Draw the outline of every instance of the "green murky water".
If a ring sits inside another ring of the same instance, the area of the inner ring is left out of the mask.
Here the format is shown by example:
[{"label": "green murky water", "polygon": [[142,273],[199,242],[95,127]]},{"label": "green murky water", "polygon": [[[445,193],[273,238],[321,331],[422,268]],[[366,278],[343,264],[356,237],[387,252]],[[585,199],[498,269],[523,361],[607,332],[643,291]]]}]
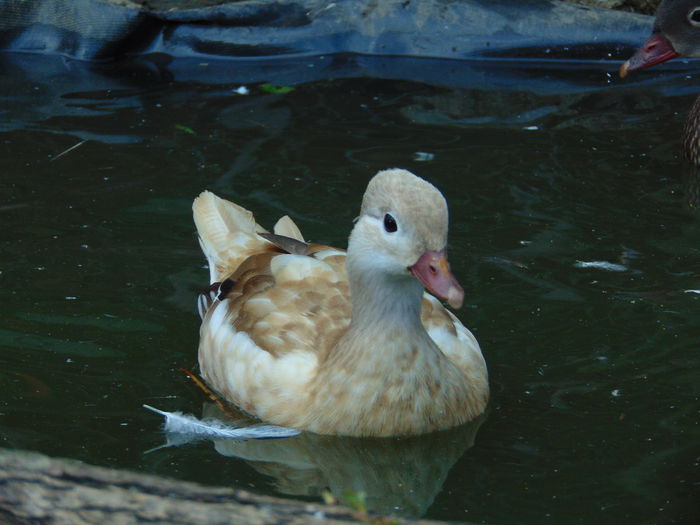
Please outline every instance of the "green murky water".
[{"label": "green murky water", "polygon": [[[72,62],[7,55],[0,62],[4,81],[0,90],[0,245],[0,445],[202,482],[316,500],[321,488],[366,490],[371,508],[433,518],[489,523],[691,523],[699,517],[700,352],[700,224],[692,212],[695,182],[678,156],[680,128],[699,82],[683,72],[650,73],[623,83],[614,78],[615,64],[501,62],[479,63],[319,58],[293,62],[290,71],[314,71],[316,76],[283,96],[259,90],[265,74],[227,69],[226,84],[216,84],[216,66],[189,65],[213,71],[208,82],[176,82],[160,70],[93,71]],[[468,295],[459,316],[478,336],[489,366],[493,400],[487,417],[476,425],[444,434],[408,440],[354,440],[303,435],[285,442],[205,443],[145,452],[163,443],[159,418],[140,407],[144,404],[202,415],[203,396],[177,369],[195,366],[198,326],[194,300],[208,279],[190,215],[191,199],[206,187],[255,211],[260,222],[269,225],[280,215],[290,213],[308,239],[344,246],[366,182],[376,170],[393,166],[408,167],[444,190],[451,208],[451,262]],[[285,84],[285,68],[272,62],[269,78]],[[581,263],[614,262],[617,272]],[[243,83],[249,88],[247,97],[232,92]]]}]

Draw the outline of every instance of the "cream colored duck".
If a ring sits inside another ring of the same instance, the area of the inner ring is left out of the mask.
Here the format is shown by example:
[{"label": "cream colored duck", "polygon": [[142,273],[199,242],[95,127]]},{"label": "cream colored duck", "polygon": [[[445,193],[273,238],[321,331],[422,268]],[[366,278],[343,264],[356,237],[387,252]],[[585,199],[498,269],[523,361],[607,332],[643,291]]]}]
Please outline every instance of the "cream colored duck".
[{"label": "cream colored duck", "polygon": [[484,411],[489,395],[486,366],[478,344],[471,332],[432,295],[424,293],[424,287],[457,309],[462,303],[464,293],[449,269],[446,256],[448,213],[446,201],[433,185],[407,171],[396,169],[380,171],[369,183],[362,202],[361,212],[351,233],[347,252],[305,242],[295,224],[286,216],[276,223],[273,235],[266,232],[245,209],[205,191],[194,201],[193,210],[201,246],[208,260],[212,286],[198,301],[202,322],[200,332],[199,361],[202,377],[229,402],[267,422],[322,434],[381,436],[421,434],[469,422]]}]

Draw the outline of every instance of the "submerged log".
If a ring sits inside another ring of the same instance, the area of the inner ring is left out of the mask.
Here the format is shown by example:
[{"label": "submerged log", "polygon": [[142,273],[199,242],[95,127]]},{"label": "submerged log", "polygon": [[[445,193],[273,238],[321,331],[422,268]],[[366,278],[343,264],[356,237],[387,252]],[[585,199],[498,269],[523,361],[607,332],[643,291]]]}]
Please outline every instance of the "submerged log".
[{"label": "submerged log", "polygon": [[[232,488],[212,487],[145,474],[89,465],[75,460],[51,458],[40,453],[0,449],[0,523],[33,524],[136,524],[140,523],[159,524],[282,524],[367,523],[407,523],[404,519],[385,519],[339,506],[313,504],[260,495]],[[409,521],[428,525],[429,521]]]}]

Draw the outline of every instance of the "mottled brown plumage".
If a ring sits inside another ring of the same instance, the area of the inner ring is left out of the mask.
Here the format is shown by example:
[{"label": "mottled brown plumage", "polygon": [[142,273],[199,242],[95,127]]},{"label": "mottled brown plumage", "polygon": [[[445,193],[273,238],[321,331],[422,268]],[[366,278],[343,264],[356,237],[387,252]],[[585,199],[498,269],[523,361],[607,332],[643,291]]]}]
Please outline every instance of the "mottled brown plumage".
[{"label": "mottled brown plumage", "polygon": [[700,97],[697,97],[687,117],[683,133],[683,148],[684,156],[695,166],[700,167]]},{"label": "mottled brown plumage", "polygon": [[487,372],[479,347],[471,333],[434,297],[424,293],[422,283],[452,303],[461,304],[462,291],[449,270],[444,253],[447,236],[447,205],[436,188],[405,170],[385,170],[370,180],[347,252],[325,246],[306,243],[290,218],[280,219],[272,235],[258,225],[248,211],[204,191],[192,205],[201,245],[209,261],[212,283],[229,279],[234,283],[224,296],[207,295],[200,335],[199,360],[203,378],[226,399],[265,421],[324,434],[381,436],[425,433],[467,422],[483,412],[488,398]]}]

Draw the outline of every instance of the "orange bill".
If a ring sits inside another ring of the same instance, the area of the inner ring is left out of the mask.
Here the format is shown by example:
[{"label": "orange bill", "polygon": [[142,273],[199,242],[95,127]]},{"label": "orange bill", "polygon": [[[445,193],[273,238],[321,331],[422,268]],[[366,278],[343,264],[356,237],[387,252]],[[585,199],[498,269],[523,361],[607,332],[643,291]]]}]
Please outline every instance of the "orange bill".
[{"label": "orange bill", "polygon": [[659,33],[654,33],[645,43],[643,46],[638,49],[632,57],[622,64],[619,73],[623,79],[629,72],[646,68],[673,58],[679,56],[668,39]]}]

